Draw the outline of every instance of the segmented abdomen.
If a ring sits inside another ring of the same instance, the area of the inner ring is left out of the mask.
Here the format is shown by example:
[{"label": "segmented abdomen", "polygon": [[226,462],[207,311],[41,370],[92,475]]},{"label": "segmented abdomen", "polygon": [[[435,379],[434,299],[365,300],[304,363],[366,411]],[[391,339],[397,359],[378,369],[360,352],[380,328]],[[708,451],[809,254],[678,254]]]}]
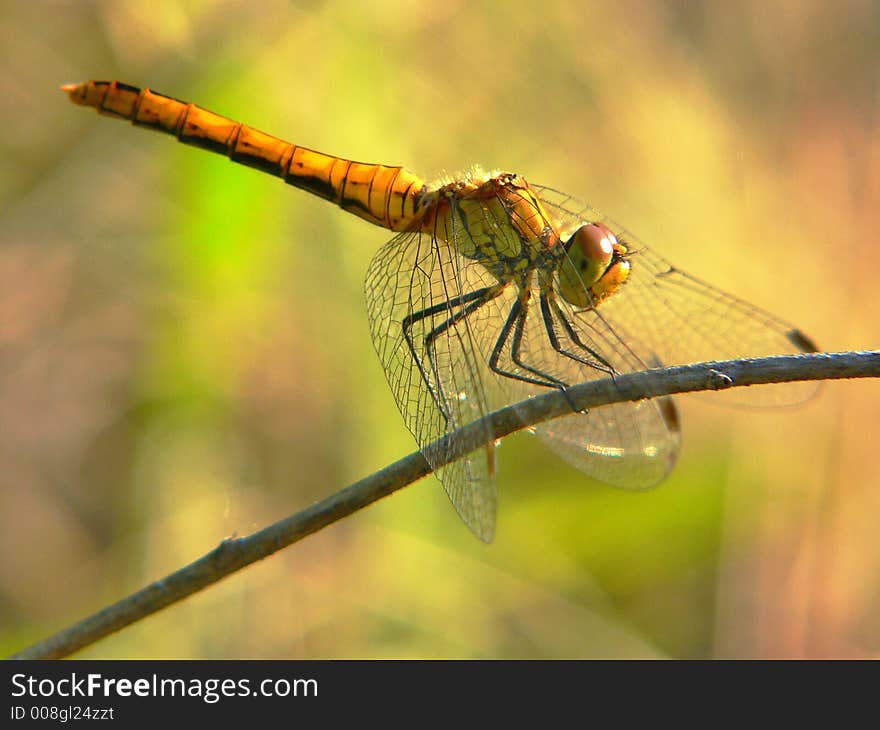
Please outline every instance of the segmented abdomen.
[{"label": "segmented abdomen", "polygon": [[99,113],[129,120],[134,124],[174,135],[183,143],[228,156],[231,160],[282,178],[288,183],[334,203],[343,209],[378,225],[395,230],[407,230],[420,212],[419,201],[426,188],[420,178],[401,167],[367,164],[325,154],[287,142],[205,109],[158,93],[119,82],[91,81],[62,87],[74,103],[96,108]]}]

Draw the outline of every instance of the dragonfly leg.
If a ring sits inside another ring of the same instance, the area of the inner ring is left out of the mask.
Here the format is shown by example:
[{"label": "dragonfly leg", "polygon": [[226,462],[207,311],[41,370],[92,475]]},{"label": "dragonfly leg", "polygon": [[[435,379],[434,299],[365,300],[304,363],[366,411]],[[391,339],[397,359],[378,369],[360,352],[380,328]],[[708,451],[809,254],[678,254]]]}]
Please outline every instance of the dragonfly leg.
[{"label": "dragonfly leg", "polygon": [[[409,315],[402,321],[403,333],[411,355],[416,363],[423,381],[448,425],[452,419],[451,410],[445,402],[442,390],[442,382],[436,364],[434,353],[434,342],[441,334],[476,310],[496,297],[503,291],[504,286],[495,285],[470,292],[455,299],[445,301]],[[416,349],[412,333],[412,326],[422,320],[440,313],[451,311],[457,306],[461,308],[425,336],[424,344],[433,377],[433,383]]]},{"label": "dragonfly leg", "polygon": [[[546,331],[552,347],[558,353],[588,366],[602,371],[613,377],[615,373],[614,368],[598,353],[583,342],[573,327],[571,323],[565,316],[555,299],[550,298],[545,291],[540,294],[542,314]],[[554,314],[573,343],[595,359],[591,360],[574,353],[562,347],[557,334],[554,322],[553,314]]]},{"label": "dragonfly leg", "polygon": [[[494,347],[489,360],[489,368],[498,374],[509,378],[536,385],[564,390],[567,386],[564,382],[522,361],[520,351],[527,311],[524,305],[528,295],[519,296],[513,305]],[[512,332],[514,337],[511,343],[511,360],[517,365],[537,377],[531,377],[502,368],[499,364],[500,358]],[[526,286],[522,291],[528,291]]]}]

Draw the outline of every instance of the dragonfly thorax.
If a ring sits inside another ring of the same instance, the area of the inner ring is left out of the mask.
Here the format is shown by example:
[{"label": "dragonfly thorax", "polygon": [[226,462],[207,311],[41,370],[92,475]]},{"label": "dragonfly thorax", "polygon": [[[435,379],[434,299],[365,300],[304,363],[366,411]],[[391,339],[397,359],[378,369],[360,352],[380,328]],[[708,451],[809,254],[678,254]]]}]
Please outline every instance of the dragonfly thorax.
[{"label": "dragonfly thorax", "polygon": [[464,258],[478,262],[500,281],[509,282],[520,279],[529,272],[539,270],[551,272],[557,268],[562,252],[559,238],[542,205],[526,181],[513,173],[497,173],[487,177],[475,175],[440,187],[432,194],[436,197],[431,215],[423,220],[422,227],[449,244]]},{"label": "dragonfly thorax", "polygon": [[601,223],[593,223],[580,226],[565,243],[564,247],[568,255],[563,259],[559,269],[559,293],[569,303],[581,309],[596,306],[613,294],[623,285],[630,273],[630,264],[625,255],[627,251],[608,227]]}]

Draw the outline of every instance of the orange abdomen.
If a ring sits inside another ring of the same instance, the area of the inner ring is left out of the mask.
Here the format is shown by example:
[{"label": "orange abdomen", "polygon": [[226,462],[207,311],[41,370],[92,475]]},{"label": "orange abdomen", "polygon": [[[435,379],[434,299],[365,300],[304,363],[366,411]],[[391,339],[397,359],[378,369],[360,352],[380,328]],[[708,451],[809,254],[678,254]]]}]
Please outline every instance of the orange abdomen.
[{"label": "orange abdomen", "polygon": [[282,178],[288,183],[334,203],[343,209],[378,225],[397,231],[408,229],[420,213],[419,202],[426,188],[422,180],[404,168],[362,163],[320,153],[282,140],[192,104],[180,101],[153,91],[118,82],[91,81],[62,87],[74,103],[95,107],[99,113],[129,120],[134,124],[174,135],[183,143],[226,155],[232,160]]}]

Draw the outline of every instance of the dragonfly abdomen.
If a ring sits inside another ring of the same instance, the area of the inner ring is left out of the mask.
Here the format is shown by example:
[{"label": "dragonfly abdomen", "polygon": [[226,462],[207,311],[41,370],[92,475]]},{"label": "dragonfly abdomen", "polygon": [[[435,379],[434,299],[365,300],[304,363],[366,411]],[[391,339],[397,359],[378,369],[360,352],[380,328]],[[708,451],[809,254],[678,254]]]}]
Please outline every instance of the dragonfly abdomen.
[{"label": "dragonfly abdomen", "polygon": [[231,160],[282,178],[288,183],[336,204],[343,209],[377,225],[399,231],[409,229],[420,212],[419,202],[427,187],[423,180],[401,167],[362,163],[322,153],[290,143],[203,108],[156,92],[115,81],[90,81],[62,87],[74,103],[94,107],[99,113],[129,120],[136,126],[142,126],[176,136],[183,143],[228,156]]}]

